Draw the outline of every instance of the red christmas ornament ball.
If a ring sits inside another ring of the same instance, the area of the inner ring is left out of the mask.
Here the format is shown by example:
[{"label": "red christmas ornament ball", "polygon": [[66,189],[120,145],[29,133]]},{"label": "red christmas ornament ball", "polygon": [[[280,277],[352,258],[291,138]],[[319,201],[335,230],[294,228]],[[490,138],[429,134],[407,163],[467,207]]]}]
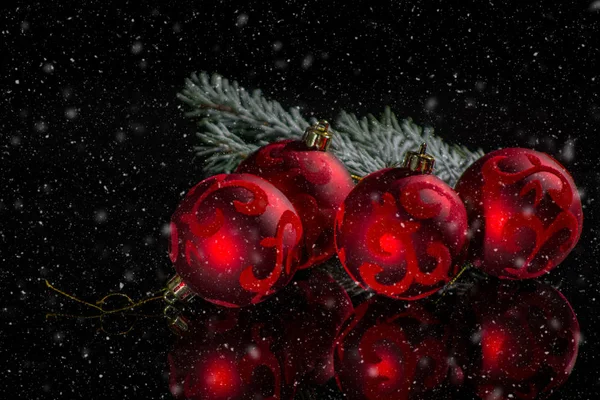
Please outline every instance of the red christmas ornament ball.
[{"label": "red christmas ornament ball", "polygon": [[308,146],[303,140],[284,140],[261,147],[242,162],[235,172],[254,174],[266,179],[285,194],[299,213],[303,225],[304,235],[302,246],[302,261],[299,269],[308,268],[326,260],[335,254],[333,231],[334,219],[339,206],[354,185],[351,176],[342,163],[330,152]]},{"label": "red christmas ornament ball", "polygon": [[391,399],[399,400],[430,399],[439,397],[437,391],[441,388],[448,373],[448,356],[446,348],[446,327],[419,303],[400,304],[384,298],[372,299],[356,308],[354,315],[346,321],[338,337],[336,347],[334,351],[336,380],[346,399],[355,400],[368,400]]},{"label": "red christmas ornament ball", "polygon": [[377,293],[397,299],[414,300],[428,296],[443,287],[457,272],[457,264],[461,261],[466,243],[467,221],[465,208],[458,196],[448,185],[433,175],[414,172],[407,168],[388,168],[371,174],[361,180],[344,201],[336,218],[336,245],[339,258],[350,276],[362,286],[373,290]]},{"label": "red christmas ornament ball", "polygon": [[550,286],[532,281],[524,282],[504,282],[476,285],[452,315],[451,356],[456,369],[455,374],[463,376],[465,384],[473,389],[481,399],[507,400],[512,399],[532,400],[546,398],[566,381],[575,364],[580,334],[578,321],[571,307],[562,294]]},{"label": "red christmas ornament ball", "polygon": [[475,265],[489,274],[506,279],[518,279],[535,278],[551,270],[563,261],[576,244],[581,234],[583,213],[579,194],[571,176],[559,162],[544,153],[522,148],[509,148],[491,152],[477,161],[466,170],[457,183],[456,190],[466,205],[471,233],[470,257]]},{"label": "red christmas ornament ball", "polygon": [[299,261],[298,253],[302,235],[301,221],[293,206],[282,193],[267,181],[249,174],[220,174],[202,181],[189,191],[173,215],[171,221],[170,257],[178,274],[194,293],[213,303],[229,307],[237,307],[257,303],[286,285],[293,276]]}]

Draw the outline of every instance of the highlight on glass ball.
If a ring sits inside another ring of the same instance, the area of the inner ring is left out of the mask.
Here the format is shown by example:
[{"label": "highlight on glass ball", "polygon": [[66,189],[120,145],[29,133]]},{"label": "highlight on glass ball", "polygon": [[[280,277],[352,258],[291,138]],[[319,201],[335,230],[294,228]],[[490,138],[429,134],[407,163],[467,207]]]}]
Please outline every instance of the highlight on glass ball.
[{"label": "highlight on glass ball", "polygon": [[425,152],[426,148],[423,144],[419,152],[408,152],[402,166],[380,170],[363,178],[345,199],[337,215],[335,237],[338,256],[350,276],[363,287],[371,289],[378,294],[401,300],[415,300],[434,294],[455,276],[464,255],[467,242],[467,217],[464,205],[452,188],[432,174],[434,159]]},{"label": "highlight on glass ball", "polygon": [[255,174],[268,181],[284,193],[296,209],[302,221],[304,233],[301,249],[301,262],[299,269],[309,268],[325,261],[335,255],[334,234],[334,221],[337,210],[354,185],[351,175],[334,154],[328,151],[332,138],[332,134],[326,121],[320,121],[306,129],[303,140],[290,139],[271,143],[260,148],[245,159],[238,167],[236,172]]},{"label": "highlight on glass ball", "polygon": [[171,224],[170,258],[179,277],[170,290],[179,301],[190,294],[195,294],[213,303],[228,307],[238,307],[259,303],[286,285],[292,277],[299,263],[299,253],[302,236],[302,223],[292,204],[278,189],[262,178],[249,174],[220,174],[202,181],[189,191],[172,216]]},{"label": "highlight on glass ball", "polygon": [[469,221],[471,240],[469,257],[473,264],[489,274],[505,279],[524,279],[537,277],[551,270],[564,260],[577,243],[582,231],[583,212],[579,194],[571,176],[558,161],[544,153],[522,148],[509,148],[490,152],[470,166],[463,174],[456,185],[456,190],[466,205]]},{"label": "highlight on glass ball", "polygon": [[468,295],[461,298],[456,310],[451,317],[452,334],[450,340],[451,353],[456,375],[464,377],[464,385],[470,388],[482,399],[492,398],[500,400],[519,399],[523,400],[547,398],[566,381],[574,367],[577,356],[580,336],[579,326],[576,316],[567,300],[559,291],[547,285],[533,281],[516,282],[503,281],[475,285]]}]

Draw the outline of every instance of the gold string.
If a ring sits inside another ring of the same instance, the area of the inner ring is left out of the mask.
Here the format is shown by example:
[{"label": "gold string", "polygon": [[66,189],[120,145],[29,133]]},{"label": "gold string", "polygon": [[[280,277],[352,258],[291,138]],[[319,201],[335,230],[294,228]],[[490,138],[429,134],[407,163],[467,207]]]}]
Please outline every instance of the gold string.
[{"label": "gold string", "polygon": [[163,296],[155,296],[150,298],[144,299],[135,303],[127,295],[120,293],[114,293],[106,296],[102,299],[97,302],[97,304],[103,304],[106,299],[112,296],[120,295],[126,297],[132,304],[118,309],[110,310],[103,310],[103,314],[112,314],[125,311],[131,309],[138,307],[146,303],[157,300],[163,298]]},{"label": "gold string", "polygon": [[84,316],[71,314],[57,313],[47,313],[45,317],[47,318],[45,319],[52,318],[57,318],[61,317],[68,318],[75,318],[88,319],[99,318],[103,315],[101,314],[89,316]]},{"label": "gold string", "polygon": [[81,303],[85,305],[96,309],[102,312],[104,312],[104,310],[100,307],[96,305],[79,299],[54,287],[54,286],[50,284],[48,280],[45,280],[46,286],[64,296],[74,301]]},{"label": "gold string", "polygon": [[[69,299],[100,311],[100,314],[87,316],[59,313],[46,313],[46,319],[53,318],[73,318],[92,319],[99,318],[101,322],[100,331],[110,334],[124,335],[130,332],[135,324],[132,324],[128,330],[115,333],[113,332],[108,332],[104,327],[103,317],[107,315],[115,314],[136,308],[152,301],[158,300],[163,298],[163,294],[148,298],[135,302],[127,295],[122,293],[112,293],[105,296],[94,304],[80,299],[57,288],[50,284],[48,280],[45,280],[46,286],[56,292]],[[106,310],[101,306],[105,304],[107,299],[114,296],[120,296],[125,297],[130,304],[124,307],[112,310]],[[127,314],[136,317],[136,321],[137,323],[137,318],[142,317],[148,318],[152,317],[162,317],[162,315],[134,314]],[[164,288],[159,291],[154,293],[155,294],[164,292],[167,288]]]},{"label": "gold string", "polygon": [[461,276],[464,272],[472,266],[470,263],[466,265],[465,265],[458,274],[441,289],[442,293],[440,297],[434,302],[436,304],[445,296],[447,292],[449,287],[453,285]]},{"label": "gold string", "polygon": [[449,286],[455,283],[466,270],[471,267],[471,264],[466,264],[461,270],[448,284],[447,286]]}]

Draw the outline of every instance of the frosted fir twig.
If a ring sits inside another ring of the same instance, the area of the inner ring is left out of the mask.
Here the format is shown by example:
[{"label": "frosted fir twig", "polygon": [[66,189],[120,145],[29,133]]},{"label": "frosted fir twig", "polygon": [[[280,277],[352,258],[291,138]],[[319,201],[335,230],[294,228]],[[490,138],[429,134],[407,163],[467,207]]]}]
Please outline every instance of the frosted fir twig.
[{"label": "frosted fir twig", "polygon": [[[234,81],[230,82],[218,74],[209,75],[203,72],[186,79],[185,86],[178,97],[189,109],[184,116],[198,120],[200,144],[195,148],[198,155],[206,158],[205,168],[207,173],[220,173],[233,171],[241,160],[260,146],[276,140],[301,137],[305,128],[316,121],[304,119],[297,107],[286,110],[277,102],[265,99],[259,90],[249,92]],[[331,128],[334,133],[332,150],[353,174],[362,176],[374,171],[400,162],[407,151],[417,149],[422,142],[428,143],[428,152],[436,158],[435,174],[449,184],[454,185],[457,179],[470,164],[483,155],[482,150],[472,151],[463,146],[446,144],[441,138],[434,136],[432,128],[421,128],[408,119],[400,122],[387,106],[379,120],[371,114],[358,120],[355,115],[342,111]]]},{"label": "frosted fir twig", "polygon": [[255,144],[249,143],[243,140],[240,136],[233,133],[222,122],[214,123],[205,120],[199,121],[199,128],[204,129],[196,134],[200,140],[201,144],[195,147],[196,155],[200,157],[206,157],[205,169],[214,173],[230,172],[234,170],[242,160],[259,147]]},{"label": "frosted fir twig", "polygon": [[413,123],[410,118],[399,122],[388,106],[379,120],[371,114],[359,120],[356,116],[343,111],[336,122],[336,128],[340,132],[338,141],[334,143],[334,151],[351,172],[357,175],[363,175],[388,166],[401,162],[406,151],[416,151],[421,143],[428,143],[427,152],[436,159],[434,174],[453,187],[464,170],[472,163],[483,155],[483,150],[471,151],[464,146],[450,145],[433,134],[433,129],[428,127],[422,128]]},{"label": "frosted fir twig", "polygon": [[239,86],[237,82],[231,82],[216,73],[210,77],[203,71],[199,76],[193,73],[186,81],[184,89],[176,96],[192,109],[184,114],[188,117],[198,117],[210,123],[220,122],[227,126],[236,135],[250,134],[256,140],[265,140],[275,137],[298,137],[310,123],[302,117],[298,108],[293,108],[288,111],[284,110],[278,102],[265,99],[260,90],[255,90],[251,93]]}]

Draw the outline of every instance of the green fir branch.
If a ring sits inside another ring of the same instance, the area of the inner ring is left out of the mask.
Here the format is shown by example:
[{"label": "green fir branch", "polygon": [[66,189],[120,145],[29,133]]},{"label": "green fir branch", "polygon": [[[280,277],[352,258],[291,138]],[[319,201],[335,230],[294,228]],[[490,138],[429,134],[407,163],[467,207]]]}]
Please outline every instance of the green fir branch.
[{"label": "green fir branch", "polygon": [[[186,78],[185,87],[177,96],[187,106],[186,117],[197,120],[200,144],[195,147],[197,155],[206,158],[205,168],[207,173],[231,173],[243,159],[262,145],[278,140],[301,137],[305,128],[316,121],[304,119],[297,106],[286,111],[277,101],[266,99],[259,90],[249,91],[217,74],[210,76],[205,72]],[[407,151],[417,149],[421,143],[427,142],[428,152],[436,158],[435,174],[449,184],[454,185],[457,179],[470,164],[483,155],[482,150],[472,151],[463,146],[450,145],[434,135],[432,128],[421,128],[409,119],[399,121],[388,106],[379,119],[371,115],[359,119],[355,115],[342,111],[331,128],[334,133],[332,150],[353,174],[362,176],[400,162]]]}]

